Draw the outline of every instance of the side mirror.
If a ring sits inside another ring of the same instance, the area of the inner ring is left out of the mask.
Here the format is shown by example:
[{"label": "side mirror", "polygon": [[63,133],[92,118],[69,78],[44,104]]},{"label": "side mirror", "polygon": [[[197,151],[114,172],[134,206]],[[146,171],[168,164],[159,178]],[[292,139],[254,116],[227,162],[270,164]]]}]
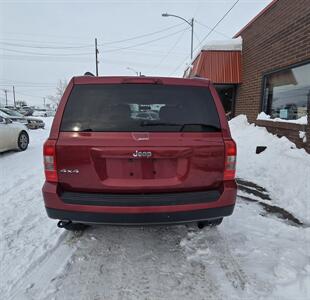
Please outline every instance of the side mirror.
[{"label": "side mirror", "polygon": [[13,123],[11,119],[7,118],[5,118],[5,124],[9,124]]}]

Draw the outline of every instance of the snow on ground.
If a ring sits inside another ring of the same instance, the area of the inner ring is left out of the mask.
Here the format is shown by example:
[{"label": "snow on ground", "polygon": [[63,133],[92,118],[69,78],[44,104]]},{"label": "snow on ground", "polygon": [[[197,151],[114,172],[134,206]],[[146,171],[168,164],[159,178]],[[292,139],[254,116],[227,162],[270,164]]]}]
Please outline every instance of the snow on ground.
[{"label": "snow on ground", "polygon": [[279,122],[292,123],[297,124],[304,125],[308,124],[308,119],[307,115],[305,116],[303,116],[295,120],[289,120],[278,118],[271,118],[271,116],[266,114],[265,112],[262,112],[258,114],[257,119],[258,120],[268,121],[273,122]]},{"label": "snow on ground", "polygon": [[45,118],[47,128],[29,131],[30,141],[29,148],[24,152],[17,152],[13,151],[0,154],[0,180],[1,184],[0,189],[1,208],[0,219],[0,228],[1,238],[0,242],[1,258],[0,283],[0,293],[6,295],[5,291],[10,290],[20,278],[26,277],[33,267],[48,255],[53,248],[61,239],[62,231],[57,228],[54,222],[46,218],[45,210],[42,204],[41,189],[43,182],[43,172],[42,145],[48,135],[52,118]]},{"label": "snow on ground", "polygon": [[[295,214],[304,221],[305,225],[294,224],[264,210],[258,203],[247,201],[240,197],[233,215],[225,219],[219,228],[206,228],[199,230],[193,225],[138,227],[94,226],[83,232],[71,233],[56,228],[56,221],[47,219],[40,191],[43,181],[42,154],[42,143],[48,135],[48,130],[30,131],[31,144],[26,152],[11,152],[0,155],[0,196],[2,207],[0,215],[0,292],[3,299],[188,299],[288,299],[305,300],[310,298],[310,243],[309,208],[307,201],[308,189],[306,179],[310,158],[303,150],[291,149],[292,144],[285,139],[279,139],[269,134],[263,129],[248,124],[243,116],[231,121],[232,132],[238,144],[238,176],[262,185],[269,190],[271,197],[269,201]],[[257,144],[269,146],[266,151],[258,155],[254,153]],[[250,193],[247,197],[258,198]],[[48,128],[51,120],[46,119]]]},{"label": "snow on ground", "polygon": [[[310,155],[306,153],[304,149],[296,149],[296,146],[285,137],[279,138],[271,134],[264,128],[256,126],[247,122],[246,116],[240,115],[229,122],[233,137],[237,143],[238,156],[237,157],[237,177],[247,179],[259,184],[269,190],[273,203],[277,204],[289,211],[306,223],[310,224]],[[267,146],[266,150],[260,154],[256,154],[256,146]]]}]

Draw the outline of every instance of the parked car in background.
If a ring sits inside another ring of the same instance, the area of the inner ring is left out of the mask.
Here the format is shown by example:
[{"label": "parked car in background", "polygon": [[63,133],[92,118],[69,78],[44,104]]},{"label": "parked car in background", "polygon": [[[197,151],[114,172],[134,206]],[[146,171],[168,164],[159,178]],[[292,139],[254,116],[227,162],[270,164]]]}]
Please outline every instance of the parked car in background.
[{"label": "parked car in background", "polygon": [[13,121],[22,123],[26,125],[28,129],[36,129],[43,128],[45,127],[45,123],[41,119],[32,117],[28,117],[24,116],[20,113],[14,110],[9,109],[5,108],[0,108],[0,112],[1,112],[7,115],[8,116],[3,116],[9,118]]},{"label": "parked car in background", "polygon": [[[13,115],[9,115],[6,111],[8,110],[5,108],[0,108],[0,116],[4,117],[2,118],[7,118],[12,120],[14,122],[18,122],[26,126],[28,123],[28,122],[25,116],[22,115],[15,111],[14,110],[14,114],[16,113],[18,115],[13,116]],[[9,110],[12,111],[13,113],[13,110]]]},{"label": "parked car in background", "polygon": [[10,150],[18,150],[23,151],[27,149],[29,142],[29,136],[27,132],[27,128],[23,124],[16,122],[14,122],[8,118],[6,118],[0,115],[0,152],[2,152]]},{"label": "parked car in background", "polygon": [[[199,79],[133,77],[99,77],[84,76],[72,78],[59,105],[48,140],[44,144],[44,163],[46,180],[42,190],[48,217],[60,220],[58,226],[69,230],[82,228],[83,223],[124,224],[149,224],[197,222],[199,227],[219,225],[224,217],[231,215],[235,204],[237,188],[235,180],[236,145],[231,136],[224,110],[217,92],[210,81]],[[143,119],[132,115],[135,107],[144,107]],[[155,107],[157,120],[150,118]]]},{"label": "parked car in background", "polygon": [[33,109],[33,108],[27,106],[23,106],[18,109],[18,110],[22,115],[27,116],[32,116],[34,110]]},{"label": "parked car in background", "polygon": [[8,105],[4,107],[12,110],[17,110],[16,107]]},{"label": "parked car in background", "polygon": [[50,117],[55,115],[55,111],[51,109],[35,109],[32,115],[38,117]]}]

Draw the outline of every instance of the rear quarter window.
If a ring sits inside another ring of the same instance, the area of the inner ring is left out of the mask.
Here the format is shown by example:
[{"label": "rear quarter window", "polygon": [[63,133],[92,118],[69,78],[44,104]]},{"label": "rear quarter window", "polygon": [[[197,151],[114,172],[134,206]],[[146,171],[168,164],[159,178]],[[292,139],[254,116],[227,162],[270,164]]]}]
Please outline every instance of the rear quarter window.
[{"label": "rear quarter window", "polygon": [[161,131],[166,132],[189,131],[199,132],[204,131],[220,131],[220,125],[218,113],[212,96],[210,90],[206,87],[183,86],[175,85],[143,84],[89,84],[74,86],[66,104],[61,125],[61,131],[85,131],[104,132]]}]

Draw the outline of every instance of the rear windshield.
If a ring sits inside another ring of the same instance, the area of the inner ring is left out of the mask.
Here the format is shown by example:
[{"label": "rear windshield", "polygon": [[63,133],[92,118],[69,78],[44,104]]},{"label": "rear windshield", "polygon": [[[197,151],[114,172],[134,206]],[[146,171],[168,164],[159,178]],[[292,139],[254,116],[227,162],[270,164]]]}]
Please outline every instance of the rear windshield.
[{"label": "rear windshield", "polygon": [[146,131],[151,132],[171,132],[186,131],[199,132],[204,131],[213,132],[220,131],[220,124],[218,114],[211,94],[208,88],[204,87],[183,86],[173,85],[139,84],[106,84],[102,85],[94,84],[89,85],[77,85],[73,88],[65,108],[61,126],[61,131],[94,132],[109,132],[113,131],[122,132]]}]

